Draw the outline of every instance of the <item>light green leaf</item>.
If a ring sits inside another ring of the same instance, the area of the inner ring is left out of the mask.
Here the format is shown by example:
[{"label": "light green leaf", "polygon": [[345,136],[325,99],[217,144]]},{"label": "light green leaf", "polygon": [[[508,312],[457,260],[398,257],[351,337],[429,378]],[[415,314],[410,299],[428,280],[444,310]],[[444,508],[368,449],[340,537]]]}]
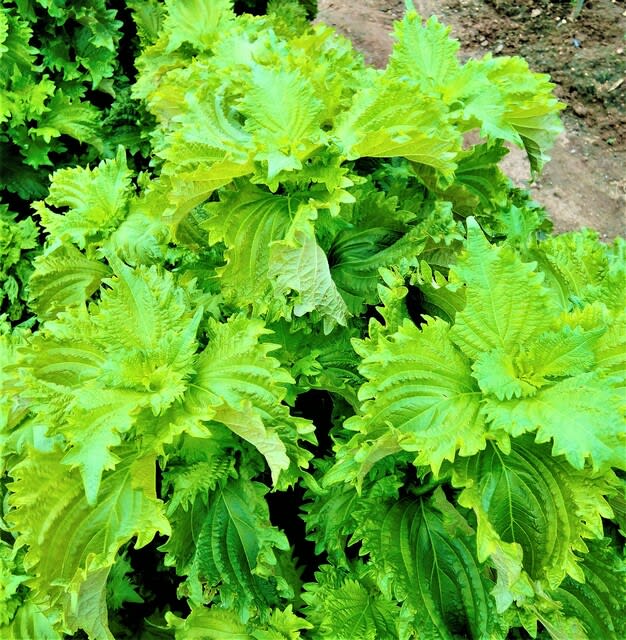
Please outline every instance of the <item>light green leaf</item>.
[{"label": "light green leaf", "polygon": [[[355,347],[363,359],[359,370],[368,380],[359,390],[359,399],[363,402],[360,414],[346,420],[345,427],[360,433],[347,446],[345,455],[354,456],[357,461],[362,454],[371,459],[376,449],[381,447],[388,452],[403,450],[418,452],[415,465],[429,465],[436,475],[444,460],[454,460],[456,455],[471,456],[485,447],[485,426],[480,403],[481,395],[472,377],[469,362],[450,340],[450,327],[443,321],[430,319],[421,330],[406,319],[396,332],[371,344],[366,341]],[[363,465],[359,475],[364,476],[372,465]],[[396,444],[389,442],[393,434]]]},{"label": "light green leaf", "polygon": [[473,375],[476,379],[483,393],[495,395],[500,400],[509,399],[522,396],[531,395],[536,392],[536,387],[529,383],[521,377],[511,356],[497,349],[492,351],[484,352],[478,356],[472,366]]},{"label": "light green leaf", "polygon": [[381,79],[376,86],[365,89],[356,94],[351,108],[339,117],[334,134],[347,159],[362,157],[403,157],[420,164],[431,166],[438,170],[447,178],[451,178],[456,167],[455,159],[461,148],[460,134],[449,125],[445,106],[438,100],[422,95],[416,95],[413,86],[406,82]]},{"label": "light green leaf", "polygon": [[464,283],[466,287],[466,304],[463,310],[456,314],[455,324],[451,331],[453,340],[470,358],[476,358],[483,352],[497,350],[513,356],[527,341],[549,325],[550,319],[558,313],[558,307],[550,291],[542,286],[543,275],[535,271],[536,264],[523,262],[513,250],[506,246],[497,247],[489,244],[475,220],[468,217],[468,237],[465,251],[451,270],[451,281]]},{"label": "light green leaf", "polygon": [[492,429],[501,429],[515,436],[528,432],[537,431],[536,441],[540,443],[553,441],[553,455],[564,455],[574,468],[583,469],[587,460],[591,461],[595,471],[604,471],[611,467],[626,468],[626,424],[619,390],[612,386],[612,380],[593,372],[568,378],[540,390],[535,396],[499,402],[487,399],[484,407]]},{"label": "light green leaf", "polygon": [[33,577],[27,584],[36,593],[65,609],[66,618],[75,620],[74,627],[91,628],[94,624],[106,629],[106,609],[103,610],[106,575],[121,546],[136,536],[136,547],[146,546],[158,531],[169,536],[170,526],[155,495],[155,456],[137,457],[137,452],[129,449],[120,452],[121,461],[115,469],[103,476],[98,503],[90,507],[85,497],[82,481],[78,473],[69,471],[62,461],[62,452],[42,453],[30,448],[29,455],[12,469],[14,481],[10,486],[10,511],[6,518],[17,535],[17,544],[27,546],[24,566]]},{"label": "light green leaf", "polygon": [[548,273],[555,279],[550,283],[562,291],[562,295],[576,306],[600,302],[613,311],[624,310],[626,297],[626,267],[620,252],[619,238],[612,247],[599,240],[598,233],[589,229],[548,238],[541,246]]},{"label": "light green leaf", "polygon": [[136,394],[123,394],[119,390],[91,389],[78,395],[78,402],[68,412],[67,423],[63,426],[63,430],[71,447],[62,459],[62,463],[72,468],[79,468],[84,485],[87,502],[90,506],[95,506],[100,487],[103,471],[114,469],[120,458],[110,450],[121,444],[121,435],[129,431],[134,424],[133,413],[137,412],[141,404]]},{"label": "light green leaf", "polygon": [[568,574],[579,581],[584,579],[578,554],[588,551],[584,538],[602,537],[602,517],[611,517],[612,512],[604,496],[611,494],[614,481],[611,475],[590,477],[588,472],[575,470],[562,458],[552,456],[548,447],[535,445],[530,438],[514,439],[508,455],[492,445],[474,457],[456,461],[454,468],[453,485],[464,488],[458,500],[462,506],[474,509],[478,520],[477,538],[478,558],[483,561],[490,556],[498,571],[498,586],[494,592],[500,612],[506,609],[514,599],[523,602],[534,594],[529,581],[540,581],[547,588],[556,588]]},{"label": "light green leaf", "polygon": [[48,319],[53,318],[60,312],[71,306],[84,304],[99,287],[103,279],[110,274],[110,270],[104,263],[86,258],[78,249],[67,243],[37,258],[34,263],[35,269],[29,282],[29,303],[41,319]]},{"label": "light green leaf", "polygon": [[44,602],[37,602],[30,594],[17,610],[9,625],[0,627],[3,640],[62,640],[65,634],[60,631],[60,612],[52,608]]},{"label": "light green leaf", "polygon": [[207,208],[211,216],[203,226],[209,233],[209,241],[212,245],[222,240],[226,246],[226,265],[218,270],[221,286],[226,299],[241,308],[251,305],[257,314],[265,313],[274,306],[271,301],[273,288],[269,278],[270,248],[272,242],[283,239],[292,221],[292,203],[288,197],[272,195],[255,188],[248,188],[232,195],[225,195],[219,205],[210,204]]},{"label": "light green leaf", "polygon": [[459,46],[458,41],[449,37],[450,28],[441,24],[435,16],[431,16],[423,25],[421,16],[413,10],[408,10],[401,22],[396,22],[394,30],[395,42],[385,74],[403,79],[408,78],[417,85],[422,92],[436,93],[442,90],[458,70],[460,66],[457,57]]},{"label": "light green leaf", "polygon": [[234,18],[232,7],[232,0],[166,0],[168,15],[165,20],[164,29],[168,39],[166,52],[172,52],[179,48],[182,44],[187,43],[200,50],[210,50],[221,31],[227,28],[228,22]]},{"label": "light green leaf", "polygon": [[282,170],[302,169],[302,160],[318,145],[323,141],[324,135],[320,127],[320,115],[324,105],[315,95],[313,87],[299,72],[268,68],[257,65],[252,70],[250,86],[238,104],[238,109],[246,118],[245,129],[253,134],[257,148],[256,159],[267,161],[268,180],[272,181]]},{"label": "light green leaf", "polygon": [[[68,241],[75,244],[81,249],[104,238],[116,228],[126,215],[131,186],[130,181],[132,173],[127,167],[124,149],[120,147],[115,159],[102,161],[95,169],[79,168],[60,169],[53,174],[49,194],[44,202],[37,202],[34,206],[41,219],[43,227],[52,237],[52,245]],[[67,207],[68,211],[64,214],[55,213],[44,204],[56,207]]]},{"label": "light green leaf", "polygon": [[165,617],[169,628],[175,629],[175,640],[251,640],[251,636],[248,634],[246,625],[242,623],[239,616],[233,611],[214,606],[210,608],[202,607],[194,608],[186,619],[179,618],[171,612],[166,612]]},{"label": "light green leaf", "polygon": [[519,367],[523,374],[537,387],[549,384],[547,378],[559,378],[567,376],[575,376],[591,369],[595,362],[594,347],[604,332],[603,328],[585,332],[580,326],[573,329],[567,325],[558,331],[550,331],[541,334],[531,341],[529,345],[521,351],[517,361]]},{"label": "light green leaf", "polygon": [[273,610],[269,618],[267,629],[254,629],[251,633],[251,637],[257,640],[299,640],[302,636],[300,631],[304,629],[312,629],[313,625],[293,613],[291,604],[283,610],[276,608]]},{"label": "light green leaf", "polygon": [[480,127],[482,135],[511,142],[526,150],[533,174],[540,172],[549,158],[546,153],[563,129],[558,113],[564,107],[553,95],[554,84],[550,83],[548,75],[530,72],[526,61],[519,57],[493,57],[489,54],[481,60],[470,60],[457,75],[454,82],[449,85],[446,98],[450,105],[459,100],[463,105],[462,115],[471,125]]},{"label": "light green leaf", "polygon": [[[103,148],[100,129],[100,121],[101,115],[96,107],[89,103],[71,99],[63,94],[62,90],[58,89],[47,105],[48,111],[38,120],[36,128],[29,130],[30,133],[44,137],[46,130],[50,131],[53,138],[63,134],[92,145],[102,154]],[[46,142],[49,142],[49,133]]]},{"label": "light green leaf", "polygon": [[259,342],[259,338],[269,332],[260,320],[233,315],[225,325],[210,320],[209,326],[210,344],[198,357],[195,374],[189,382],[189,389],[184,399],[184,410],[205,420],[213,419],[222,422],[238,435],[251,443],[267,459],[275,485],[279,480],[280,474],[293,465],[289,473],[297,473],[299,466],[306,466],[309,455],[298,447],[298,439],[306,436],[314,429],[308,420],[290,416],[289,408],[281,402],[286,394],[286,385],[294,382],[276,359],[268,355],[277,346]]},{"label": "light green leaf", "polygon": [[346,326],[349,315],[349,311],[332,278],[326,255],[317,242],[312,223],[306,219],[296,221],[289,231],[285,240],[274,242],[270,250],[270,262],[268,275],[275,283],[275,290],[278,295],[294,297],[289,301],[293,308],[293,314],[298,317],[311,312],[322,317],[324,325],[324,333],[328,334],[336,324]]}]

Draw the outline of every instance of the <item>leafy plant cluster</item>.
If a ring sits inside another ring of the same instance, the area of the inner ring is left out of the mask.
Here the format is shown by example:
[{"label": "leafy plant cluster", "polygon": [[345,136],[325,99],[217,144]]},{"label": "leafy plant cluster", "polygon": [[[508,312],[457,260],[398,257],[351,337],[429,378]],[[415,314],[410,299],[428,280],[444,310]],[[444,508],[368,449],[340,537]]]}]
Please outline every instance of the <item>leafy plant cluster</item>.
[{"label": "leafy plant cluster", "polygon": [[[230,0],[174,0],[128,5],[135,14],[158,16],[150,30],[137,28],[136,76],[127,73],[127,97],[139,119],[130,144],[112,136],[94,156],[66,157],[32,205],[36,222],[3,213],[3,272],[6,306],[0,334],[0,515],[0,637],[7,638],[235,638],[260,640],[316,638],[624,638],[626,523],[626,242],[603,244],[592,230],[552,237],[544,210],[510,182],[498,166],[510,143],[525,148],[533,172],[540,172],[560,125],[551,83],[518,58],[457,59],[458,44],[434,17],[426,22],[410,7],[395,29],[395,46],[386,70],[374,70],[327,25],[310,25],[301,5],[270,1],[265,15],[236,14]],[[29,152],[17,118],[7,140]],[[45,101],[70,94],[58,77]],[[87,92],[72,98],[91,109]],[[62,144],[61,132],[43,144]]]}]

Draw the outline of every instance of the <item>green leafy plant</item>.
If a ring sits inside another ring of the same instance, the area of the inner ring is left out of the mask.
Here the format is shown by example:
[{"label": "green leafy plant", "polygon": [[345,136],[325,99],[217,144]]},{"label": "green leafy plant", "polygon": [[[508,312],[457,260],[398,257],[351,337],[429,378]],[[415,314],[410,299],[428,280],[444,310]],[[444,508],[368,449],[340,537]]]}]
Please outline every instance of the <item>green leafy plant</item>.
[{"label": "green leafy plant", "polygon": [[[517,58],[486,58],[461,63],[447,29],[433,17],[425,23],[411,8],[396,27],[394,52],[385,71],[367,68],[348,42],[323,25],[309,26],[299,8],[270,2],[266,16],[236,15],[229,0],[173,0],[134,9],[146,26],[131,95],[149,115],[150,167],[137,173],[123,147],[89,167],[60,167],[34,210],[46,239],[25,290],[33,326],[4,326],[0,336],[0,491],[2,495],[0,635],[7,638],[115,637],[242,638],[623,638],[624,626],[626,307],[626,245],[622,238],[606,246],[590,230],[552,238],[544,210],[511,184],[498,166],[509,142],[525,149],[533,172],[540,172],[560,125],[551,83]],[[466,134],[476,129],[482,139],[472,146]]]},{"label": "green leafy plant", "polygon": [[[6,2],[0,11],[0,133],[0,154],[4,160],[0,188],[27,200],[46,195],[49,175],[52,168],[90,162],[113,154],[118,144],[124,144],[132,153],[147,149],[141,138],[141,129],[136,125],[141,118],[129,92],[131,70],[119,54],[122,43],[122,22],[116,9],[109,8],[104,0],[94,0],[88,3],[40,2]],[[132,42],[123,42],[124,50],[132,51]]]}]

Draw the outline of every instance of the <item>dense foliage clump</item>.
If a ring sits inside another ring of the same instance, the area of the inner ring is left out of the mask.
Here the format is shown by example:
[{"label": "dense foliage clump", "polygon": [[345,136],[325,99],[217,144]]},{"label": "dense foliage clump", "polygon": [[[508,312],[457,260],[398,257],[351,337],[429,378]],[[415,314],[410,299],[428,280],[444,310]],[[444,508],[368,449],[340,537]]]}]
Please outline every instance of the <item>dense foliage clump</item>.
[{"label": "dense foliage clump", "polygon": [[[312,6],[274,0],[257,16],[228,0],[129,2],[116,11],[101,0],[93,13],[62,13],[62,1],[6,4],[2,14],[10,26],[0,56],[13,56],[5,94],[17,104],[16,77],[43,88],[39,111],[4,121],[3,144],[11,146],[10,208],[2,208],[0,372],[0,637],[5,638],[321,638],[624,638],[625,566],[624,562],[626,439],[626,243],[602,244],[591,230],[552,237],[544,209],[510,183],[499,166],[509,143],[525,148],[533,172],[540,172],[560,125],[551,83],[518,58],[457,59],[458,45],[434,17],[425,22],[411,8],[396,26],[394,49],[386,70],[374,70],[330,27],[306,21]],[[136,54],[130,62],[117,55],[124,37]],[[84,129],[61,126],[80,112]],[[50,62],[51,48],[76,65]],[[100,104],[93,93],[105,91],[112,101]]]}]

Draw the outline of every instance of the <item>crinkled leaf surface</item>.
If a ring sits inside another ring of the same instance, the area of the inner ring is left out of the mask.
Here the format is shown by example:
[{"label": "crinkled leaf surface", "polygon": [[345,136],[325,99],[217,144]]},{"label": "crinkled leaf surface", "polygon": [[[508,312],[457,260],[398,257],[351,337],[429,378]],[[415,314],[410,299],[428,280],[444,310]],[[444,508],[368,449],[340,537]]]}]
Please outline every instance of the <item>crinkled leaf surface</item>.
[{"label": "crinkled leaf surface", "polygon": [[473,455],[485,446],[485,425],[480,403],[481,395],[472,377],[469,362],[449,338],[450,327],[443,320],[430,320],[421,330],[407,320],[392,334],[383,339],[366,341],[355,347],[363,359],[359,370],[368,380],[359,390],[359,398],[362,402],[361,413],[346,421],[346,428],[359,432],[343,454],[354,456],[361,464],[359,475],[364,475],[378,458],[377,449],[389,447],[390,433],[395,435],[395,444],[387,453],[403,450],[418,452],[415,464],[430,465],[436,474],[444,460],[454,460],[457,453],[464,456]]},{"label": "crinkled leaf surface", "polygon": [[98,599],[105,588],[106,574],[122,544],[136,537],[136,547],[145,546],[158,532],[170,534],[170,526],[155,495],[155,456],[138,457],[133,449],[126,448],[117,467],[103,478],[99,500],[91,507],[87,502],[79,472],[70,472],[62,462],[60,451],[42,453],[32,450],[27,458],[14,467],[8,521],[19,531],[18,544],[28,546],[24,564],[32,576],[28,584],[37,593],[64,607],[68,616],[76,616],[75,627],[107,629],[107,613],[102,598],[99,606],[90,605],[87,611],[75,611],[86,600]]}]

